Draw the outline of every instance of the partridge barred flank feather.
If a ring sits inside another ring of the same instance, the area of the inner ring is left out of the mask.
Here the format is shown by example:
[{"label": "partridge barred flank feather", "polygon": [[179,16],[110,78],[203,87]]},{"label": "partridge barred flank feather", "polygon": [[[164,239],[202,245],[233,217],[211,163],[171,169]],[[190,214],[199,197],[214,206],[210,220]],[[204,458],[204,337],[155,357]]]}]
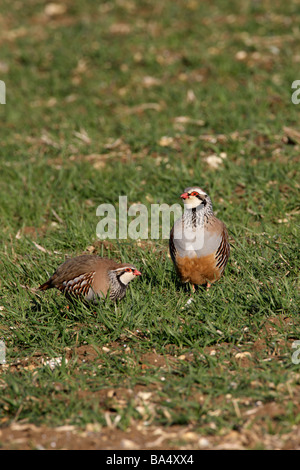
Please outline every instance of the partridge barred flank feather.
[{"label": "partridge barred flank feather", "polygon": [[69,259],[59,266],[54,274],[43,284],[38,289],[45,290],[52,288],[57,288],[67,296],[80,296],[87,301],[95,301],[100,297],[106,297],[108,293],[111,300],[121,300],[125,295],[129,282],[141,274],[133,265],[126,263],[121,264],[107,258],[102,258],[95,255],[83,255]]},{"label": "partridge barred flank feather", "polygon": [[208,287],[222,276],[230,254],[230,247],[228,239],[228,233],[225,224],[214,216],[211,198],[199,187],[195,186],[186,188],[181,196],[184,202],[185,208],[183,216],[175,222],[170,234],[169,247],[171,257],[181,281],[191,283],[194,291],[196,285],[206,284]]}]

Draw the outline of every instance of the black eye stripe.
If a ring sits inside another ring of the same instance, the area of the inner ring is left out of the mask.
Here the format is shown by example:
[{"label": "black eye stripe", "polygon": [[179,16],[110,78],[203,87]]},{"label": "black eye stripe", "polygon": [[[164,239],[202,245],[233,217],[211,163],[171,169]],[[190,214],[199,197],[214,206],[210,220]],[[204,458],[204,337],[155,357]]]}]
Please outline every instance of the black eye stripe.
[{"label": "black eye stripe", "polygon": [[125,273],[132,273],[134,269],[135,268],[128,267],[126,268],[124,268],[122,272],[121,270],[121,275]]},{"label": "black eye stripe", "polygon": [[188,193],[189,196],[193,196],[198,198],[200,200],[205,204],[206,204],[206,194],[205,196],[201,195],[198,193],[195,195],[191,194],[193,193]]}]

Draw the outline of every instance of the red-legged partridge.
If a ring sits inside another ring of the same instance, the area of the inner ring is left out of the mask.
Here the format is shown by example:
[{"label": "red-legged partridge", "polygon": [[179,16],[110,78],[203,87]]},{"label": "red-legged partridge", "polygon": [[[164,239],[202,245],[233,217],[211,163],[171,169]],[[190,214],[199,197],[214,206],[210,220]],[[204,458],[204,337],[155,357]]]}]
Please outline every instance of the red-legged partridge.
[{"label": "red-legged partridge", "polygon": [[67,260],[57,268],[56,272],[43,284],[38,289],[45,290],[52,288],[56,288],[68,296],[78,296],[87,301],[95,301],[99,298],[106,297],[108,293],[111,300],[121,300],[125,295],[129,282],[141,274],[132,264],[124,263],[121,264],[107,258],[102,258],[95,255],[82,255],[77,257]]},{"label": "red-legged partridge", "polygon": [[211,198],[199,187],[195,186],[186,188],[181,196],[185,207],[183,216],[175,222],[170,234],[169,246],[171,257],[177,272],[182,282],[192,284],[192,289],[195,290],[195,285],[204,284],[208,287],[222,276],[229,257],[230,251],[227,229],[223,222],[218,219],[214,216]]}]

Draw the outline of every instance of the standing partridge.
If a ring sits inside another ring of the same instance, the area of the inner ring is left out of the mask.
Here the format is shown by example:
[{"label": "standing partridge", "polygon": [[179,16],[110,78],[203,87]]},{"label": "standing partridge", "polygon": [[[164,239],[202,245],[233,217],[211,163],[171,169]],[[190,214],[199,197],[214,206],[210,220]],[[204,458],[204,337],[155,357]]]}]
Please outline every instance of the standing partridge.
[{"label": "standing partridge", "polygon": [[192,286],[193,292],[196,285],[206,284],[208,288],[214,282],[220,278],[223,273],[229,257],[230,249],[227,230],[223,222],[222,222],[214,216],[212,203],[210,198],[199,186],[186,188],[181,196],[184,203],[184,213],[182,217],[176,221],[171,231],[170,236],[169,245],[171,257],[181,281],[185,283],[189,282]]},{"label": "standing partridge", "polygon": [[95,301],[99,298],[106,297],[108,293],[111,300],[121,300],[125,295],[129,282],[141,274],[133,265],[126,263],[121,264],[107,258],[102,258],[95,255],[82,255],[77,257],[67,260],[57,268],[56,272],[43,284],[38,289],[45,290],[52,288],[57,288],[67,296],[80,296],[87,301]]}]

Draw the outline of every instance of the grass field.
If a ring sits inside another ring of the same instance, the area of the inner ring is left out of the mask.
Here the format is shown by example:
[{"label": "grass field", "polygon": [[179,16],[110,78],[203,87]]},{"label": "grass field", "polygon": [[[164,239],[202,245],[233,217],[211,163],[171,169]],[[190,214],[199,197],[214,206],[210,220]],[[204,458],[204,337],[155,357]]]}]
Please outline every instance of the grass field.
[{"label": "grass field", "polygon": [[[3,0],[0,15],[0,79],[6,83],[6,105],[0,105],[0,203],[1,231],[0,338],[6,346],[6,363],[0,366],[0,448],[199,449],[300,449],[300,368],[295,341],[300,340],[299,303],[299,105],[292,103],[292,83],[299,78],[299,1],[233,1],[127,0],[93,1],[67,0],[53,4],[40,0],[13,2]],[[189,295],[177,279],[168,253],[168,240],[98,240],[96,208],[104,202],[117,206],[119,195],[127,195],[129,204],[178,203],[182,190],[192,184],[198,184],[210,194],[216,215],[226,223],[230,235],[231,255],[224,277],[208,291],[200,288],[189,307],[185,306]],[[126,298],[116,306],[108,300],[97,307],[70,304],[57,291],[35,292],[65,258],[86,252],[133,262],[144,275],[130,284]]]}]

